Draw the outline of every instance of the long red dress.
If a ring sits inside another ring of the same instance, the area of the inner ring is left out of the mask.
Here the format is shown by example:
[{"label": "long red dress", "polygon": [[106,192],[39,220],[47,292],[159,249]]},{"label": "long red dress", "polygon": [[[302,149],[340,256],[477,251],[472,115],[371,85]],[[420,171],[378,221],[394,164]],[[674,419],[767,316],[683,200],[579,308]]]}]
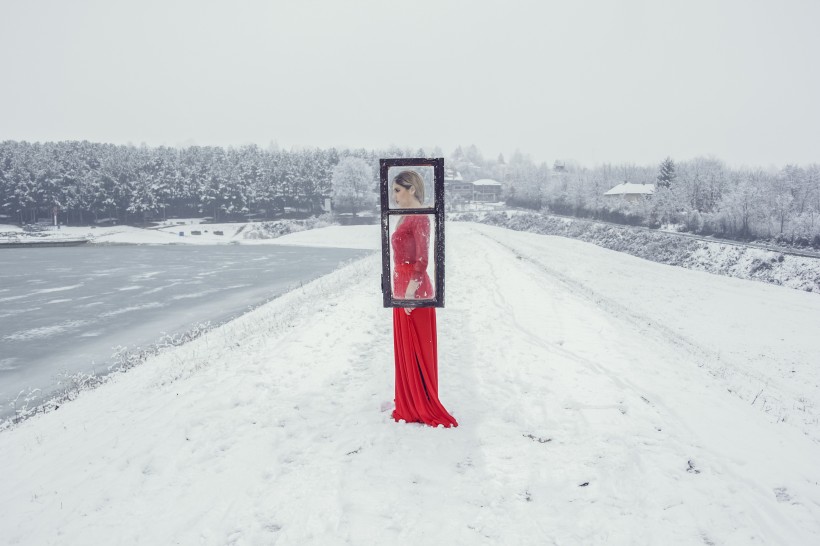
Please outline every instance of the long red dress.
[{"label": "long red dress", "polygon": [[[443,425],[447,427],[458,425],[457,421],[450,415],[438,399],[436,317],[435,308],[414,308],[409,316],[403,308],[393,308],[395,368],[395,409],[392,416],[396,421],[419,422],[434,426]],[[421,283],[415,293],[415,298],[429,298],[433,296],[433,289],[427,270],[429,255],[430,221],[427,215],[406,215],[400,223],[391,238],[394,271],[393,276],[394,296],[399,297],[405,295],[410,279]]]}]

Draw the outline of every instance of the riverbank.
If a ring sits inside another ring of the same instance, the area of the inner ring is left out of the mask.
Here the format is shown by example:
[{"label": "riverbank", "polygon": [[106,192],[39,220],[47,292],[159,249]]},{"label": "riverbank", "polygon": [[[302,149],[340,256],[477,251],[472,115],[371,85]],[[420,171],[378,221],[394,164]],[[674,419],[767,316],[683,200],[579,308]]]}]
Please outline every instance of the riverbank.
[{"label": "riverbank", "polygon": [[0,248],[10,248],[63,247],[79,246],[88,243],[88,239],[80,239],[63,238],[59,239],[34,239],[14,240],[12,241],[0,239]]},{"label": "riverbank", "polygon": [[[63,226],[59,229],[50,228],[35,232],[26,232],[14,225],[0,225],[0,244],[6,243],[10,249],[16,245],[33,244],[58,246],[70,241],[85,240],[92,244],[161,245],[217,245],[232,244],[255,245],[277,244],[282,245],[323,246],[331,247],[343,244],[343,248],[374,249],[380,244],[379,225],[345,226],[318,224],[310,230],[300,226],[299,221],[285,221],[266,223],[240,223],[204,224],[197,219],[171,221],[157,227],[143,228],[132,226],[79,227]],[[318,230],[323,234],[320,238],[300,236],[302,232]]]},{"label": "riverbank", "polygon": [[20,419],[32,412],[45,411],[63,403],[90,376],[94,381],[122,365],[125,354],[140,354],[154,346],[167,344],[167,337],[184,337],[190,330],[201,330],[202,323],[217,325],[373,251],[365,250],[278,245],[88,245],[81,248],[22,248],[0,252],[0,414],[0,430],[6,417]]}]

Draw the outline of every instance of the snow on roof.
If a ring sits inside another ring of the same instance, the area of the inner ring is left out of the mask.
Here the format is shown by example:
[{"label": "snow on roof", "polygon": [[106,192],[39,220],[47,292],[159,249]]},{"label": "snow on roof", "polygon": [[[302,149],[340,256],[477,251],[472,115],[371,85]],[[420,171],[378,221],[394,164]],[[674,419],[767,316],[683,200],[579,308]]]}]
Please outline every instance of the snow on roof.
[{"label": "snow on roof", "polygon": [[656,187],[652,184],[638,184],[625,182],[615,186],[605,193],[604,195],[632,195],[637,194],[650,195],[654,193]]},{"label": "snow on roof", "polygon": [[501,186],[501,183],[491,179],[481,179],[473,182],[474,185],[479,186]]},{"label": "snow on roof", "polygon": [[448,168],[445,172],[444,179],[447,180],[459,181],[463,181],[463,178],[460,172],[456,171],[455,172],[449,169]]}]

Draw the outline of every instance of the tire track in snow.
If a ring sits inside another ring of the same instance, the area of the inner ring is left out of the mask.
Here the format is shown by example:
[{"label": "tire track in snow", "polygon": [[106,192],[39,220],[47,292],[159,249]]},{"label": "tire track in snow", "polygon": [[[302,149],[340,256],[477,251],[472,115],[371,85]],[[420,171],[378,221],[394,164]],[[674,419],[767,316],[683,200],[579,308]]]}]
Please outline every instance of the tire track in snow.
[{"label": "tire track in snow", "polygon": [[[771,415],[779,421],[783,420],[793,412],[789,406],[790,400],[793,406],[804,401],[802,421],[808,425],[817,423],[817,411],[791,386],[782,384],[777,378],[755,370],[746,364],[747,358],[710,347],[676,331],[673,326],[665,323],[663,318],[644,314],[622,304],[596,290],[590,286],[557,270],[540,257],[523,249],[524,245],[512,246],[498,239],[489,229],[479,226],[478,231],[509,251],[519,259],[529,262],[549,277],[557,281],[572,293],[590,302],[620,321],[629,321],[641,334],[675,350],[681,350],[689,356],[690,363],[706,371],[736,397],[755,406],[758,410]],[[754,405],[758,395],[765,391],[767,395],[765,403]],[[815,435],[815,440],[820,441]]]},{"label": "tire track in snow", "polygon": [[[549,294],[553,283],[545,283],[532,268],[513,258],[499,260],[499,253],[508,254],[493,242],[472,232],[459,234],[464,250],[450,250],[457,255],[453,265],[448,267],[451,306],[465,304],[472,312],[464,335],[474,343],[479,402],[469,413],[480,428],[480,437],[500,437],[488,445],[479,446],[475,461],[484,475],[481,481],[501,483],[485,501],[499,506],[476,530],[502,528],[502,518],[519,519],[521,514],[511,508],[520,501],[540,512],[563,509],[562,503],[574,499],[582,505],[601,499],[596,493],[578,496],[578,484],[600,475],[594,482],[605,489],[624,480],[615,473],[602,476],[598,458],[603,452],[624,462],[610,461],[631,478],[632,474],[626,471],[637,437],[649,443],[656,431],[639,420],[633,424],[619,412],[622,382],[611,382],[607,374],[594,375],[600,370],[571,366],[572,362],[589,363],[560,347],[573,333],[560,308]],[[535,517],[538,527],[532,530],[533,522],[519,521],[515,523],[543,537],[551,522]],[[530,454],[543,460],[545,466],[521,469],[518,462]],[[595,522],[581,540],[594,540],[601,526]],[[621,441],[604,429],[614,425],[619,432],[632,431]],[[458,294],[458,285],[464,285],[473,292]],[[641,503],[649,513],[652,501],[645,498]],[[527,436],[553,440],[542,444]],[[489,297],[476,297],[476,287]],[[616,420],[612,424],[601,421],[601,417]],[[461,284],[453,278],[471,279]],[[548,310],[538,305],[548,301]]]},{"label": "tire track in snow", "polygon": [[490,239],[511,253],[516,259],[525,261],[537,268],[542,273],[562,284],[569,292],[590,302],[619,320],[629,320],[643,334],[660,331],[662,335],[657,337],[661,340],[674,345],[688,352],[691,356],[699,361],[719,358],[719,356],[666,326],[655,321],[649,316],[637,313],[596,291],[590,287],[548,266],[541,260],[523,255],[519,250],[486,233],[481,234]]}]

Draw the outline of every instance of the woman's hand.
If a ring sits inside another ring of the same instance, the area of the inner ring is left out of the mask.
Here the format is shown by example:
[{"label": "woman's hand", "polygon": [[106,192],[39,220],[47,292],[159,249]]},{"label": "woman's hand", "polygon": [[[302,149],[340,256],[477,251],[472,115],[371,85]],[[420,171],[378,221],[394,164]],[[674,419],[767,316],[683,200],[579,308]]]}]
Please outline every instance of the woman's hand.
[{"label": "woman's hand", "polygon": [[407,287],[405,294],[404,299],[416,299],[416,292],[420,286],[420,282],[415,280],[410,280]]},{"label": "woman's hand", "polygon": [[[411,279],[408,284],[405,294],[405,299],[415,299],[415,295],[420,285],[419,281]],[[408,316],[412,313],[412,308],[405,308],[405,312]]]}]

